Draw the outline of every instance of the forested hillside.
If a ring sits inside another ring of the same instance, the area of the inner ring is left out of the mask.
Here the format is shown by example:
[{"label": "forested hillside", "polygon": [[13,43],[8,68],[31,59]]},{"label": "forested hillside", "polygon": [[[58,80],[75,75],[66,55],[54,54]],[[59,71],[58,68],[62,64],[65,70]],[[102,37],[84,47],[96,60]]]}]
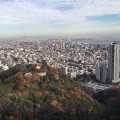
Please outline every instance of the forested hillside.
[{"label": "forested hillside", "polygon": [[44,64],[40,65],[42,66],[30,65],[25,66],[23,65],[18,65],[8,70],[1,73],[0,74],[0,119],[3,120],[93,120],[97,119],[98,115],[103,108],[103,106],[92,98],[92,97],[85,93],[78,84],[74,83],[74,81],[70,80],[65,76],[60,73],[59,71]]},{"label": "forested hillside", "polygon": [[106,110],[102,111],[101,119],[114,120],[120,120],[120,86],[119,88],[115,88],[107,89],[98,93],[96,93],[93,97],[97,100],[99,100],[97,101],[105,105],[105,109]]}]

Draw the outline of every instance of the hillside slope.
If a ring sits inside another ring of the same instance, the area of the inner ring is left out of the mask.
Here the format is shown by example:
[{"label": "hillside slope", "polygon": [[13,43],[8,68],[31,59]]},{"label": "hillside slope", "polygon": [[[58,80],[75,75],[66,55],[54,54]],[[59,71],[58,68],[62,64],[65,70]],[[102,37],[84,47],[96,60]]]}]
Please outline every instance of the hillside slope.
[{"label": "hillside slope", "polygon": [[114,120],[120,120],[120,86],[119,88],[115,88],[107,89],[98,93],[96,93],[93,97],[99,102],[105,105],[105,109],[106,110],[102,111],[101,119]]},{"label": "hillside slope", "polygon": [[98,115],[102,109],[104,107],[96,101],[82,90],[79,85],[70,80],[65,76],[60,73],[59,71],[44,64],[40,65],[42,66],[30,65],[25,66],[23,65],[18,65],[8,70],[1,73],[0,74],[0,119],[3,120],[93,120],[97,119]]}]

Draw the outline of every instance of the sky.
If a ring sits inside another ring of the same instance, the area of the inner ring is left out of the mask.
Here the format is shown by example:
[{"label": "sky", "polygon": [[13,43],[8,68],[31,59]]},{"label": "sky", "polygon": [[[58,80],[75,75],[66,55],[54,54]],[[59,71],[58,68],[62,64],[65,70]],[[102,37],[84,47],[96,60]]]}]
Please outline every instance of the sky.
[{"label": "sky", "polygon": [[119,35],[120,29],[120,0],[0,0],[0,37],[3,36],[41,36],[58,35],[65,36],[63,35],[69,36],[73,36],[77,35],[82,36],[93,35],[93,36],[98,34],[105,35],[112,35],[114,36]]}]

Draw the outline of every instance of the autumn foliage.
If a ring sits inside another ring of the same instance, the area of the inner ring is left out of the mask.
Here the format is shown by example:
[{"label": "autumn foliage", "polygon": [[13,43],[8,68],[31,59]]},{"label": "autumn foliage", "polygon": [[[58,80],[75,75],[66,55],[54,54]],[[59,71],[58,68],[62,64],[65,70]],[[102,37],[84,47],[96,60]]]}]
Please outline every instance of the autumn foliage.
[{"label": "autumn foliage", "polygon": [[50,67],[49,66],[49,71],[55,75],[59,75],[59,73],[57,69]]},{"label": "autumn foliage", "polygon": [[[36,71],[35,67],[37,66],[35,65],[22,65],[22,67],[18,68],[18,67],[13,70],[15,70],[14,72],[8,71],[10,73],[1,73],[2,77],[1,78],[3,79],[0,84],[0,120],[65,120],[69,119],[72,120],[88,120],[86,119],[92,120],[96,113],[99,113],[102,109],[101,104],[95,101],[94,100],[91,96],[87,94],[81,89],[80,85],[75,84],[74,81],[69,80],[69,79],[60,73],[57,69],[50,67],[45,64],[41,65],[41,69]],[[46,76],[39,76],[39,71],[45,72],[46,72]],[[111,97],[110,102],[115,103],[114,99],[112,98]],[[104,95],[104,96],[109,93],[107,91]],[[2,76],[6,74],[6,77]],[[111,107],[107,108],[111,109]],[[109,104],[107,105],[112,106]]]},{"label": "autumn foliage", "polygon": [[40,82],[40,78],[38,74],[36,73],[37,74],[33,74],[32,77],[31,81],[35,81]]},{"label": "autumn foliage", "polygon": [[58,88],[58,94],[63,98],[64,98],[65,90],[60,88],[59,90]]},{"label": "autumn foliage", "polygon": [[37,108],[40,108],[40,104],[35,104],[36,109]]},{"label": "autumn foliage", "polygon": [[36,97],[39,97],[43,94],[41,92],[37,92],[33,95]]}]

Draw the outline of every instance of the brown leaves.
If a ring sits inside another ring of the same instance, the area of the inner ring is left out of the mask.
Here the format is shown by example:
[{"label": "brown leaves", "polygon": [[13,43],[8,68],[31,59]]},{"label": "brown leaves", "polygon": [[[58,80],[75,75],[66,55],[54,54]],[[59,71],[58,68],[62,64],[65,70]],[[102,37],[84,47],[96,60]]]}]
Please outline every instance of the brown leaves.
[{"label": "brown leaves", "polygon": [[37,108],[40,108],[40,104],[35,104],[36,109]]},{"label": "brown leaves", "polygon": [[77,92],[78,90],[78,88],[76,87],[74,87],[74,91]]},{"label": "brown leaves", "polygon": [[59,104],[57,100],[53,100],[51,103],[51,105],[55,107],[59,112],[64,112],[64,110],[61,105],[60,102]]},{"label": "brown leaves", "polygon": [[50,67],[49,66],[49,71],[53,73],[55,75],[59,75],[59,73],[57,69]]},{"label": "brown leaves", "polygon": [[46,91],[45,90],[44,95],[49,95],[50,91]]},{"label": "brown leaves", "polygon": [[21,94],[24,96],[30,95],[29,94],[29,92],[27,91],[25,91]]},{"label": "brown leaves", "polygon": [[32,74],[34,75],[30,74],[27,74],[26,72],[25,78],[21,79],[22,80],[17,83],[17,85],[18,83],[21,88],[28,87],[29,88],[30,87],[30,83],[33,81],[40,82],[40,78],[38,74]]},{"label": "brown leaves", "polygon": [[60,112],[65,112],[61,105],[62,104],[57,104],[56,109]]},{"label": "brown leaves", "polygon": [[87,94],[78,87],[74,87],[73,90],[70,91],[70,95],[75,95],[76,99],[82,99],[80,98],[84,99],[82,98],[87,98],[91,100],[93,100],[93,98]]},{"label": "brown leaves", "polygon": [[32,81],[36,81],[40,82],[40,78],[38,74],[36,73],[37,74],[33,74],[31,82]]},{"label": "brown leaves", "polygon": [[20,87],[24,88],[25,87],[30,87],[30,85],[29,81],[28,81],[24,79],[23,81],[19,82]]},{"label": "brown leaves", "polygon": [[8,95],[9,97],[16,96],[18,95],[15,93],[9,93]]},{"label": "brown leaves", "polygon": [[22,93],[18,91],[19,92],[16,92],[17,97],[18,96],[22,96]]},{"label": "brown leaves", "polygon": [[29,95],[29,92],[28,91],[24,91],[23,93],[18,91],[15,93],[9,93],[8,95],[9,97],[16,96],[20,96],[18,97],[25,96]]},{"label": "brown leaves", "polygon": [[51,103],[51,105],[55,107],[58,103],[57,100],[53,100]]},{"label": "brown leaves", "polygon": [[61,82],[64,86],[65,81],[63,80]]},{"label": "brown leaves", "polygon": [[58,94],[63,98],[64,98],[65,90],[60,88],[59,90],[58,88]]},{"label": "brown leaves", "polygon": [[43,94],[41,92],[37,92],[33,95],[36,97],[39,97]]}]

